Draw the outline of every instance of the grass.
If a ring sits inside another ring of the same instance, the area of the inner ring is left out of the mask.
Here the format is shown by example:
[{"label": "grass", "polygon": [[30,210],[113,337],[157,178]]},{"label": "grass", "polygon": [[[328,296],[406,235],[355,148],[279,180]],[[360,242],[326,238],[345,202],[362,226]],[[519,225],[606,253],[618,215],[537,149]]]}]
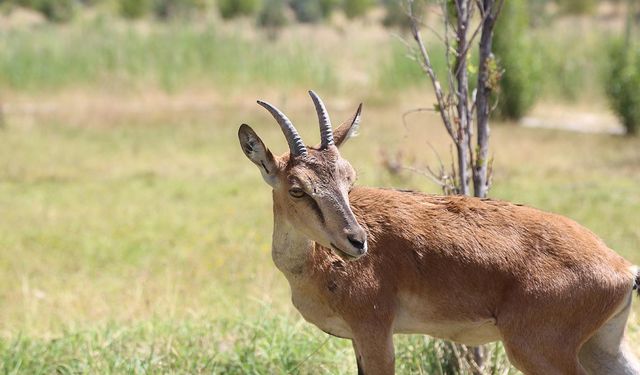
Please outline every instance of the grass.
[{"label": "grass", "polygon": [[[279,40],[270,40],[248,23],[226,25],[219,22],[129,23],[102,15],[91,18],[85,17],[68,26],[45,24],[27,28],[14,28],[0,34],[0,86],[6,91],[33,94],[78,88],[87,89],[99,87],[104,91],[119,92],[144,91],[150,86],[172,93],[194,87],[216,87],[219,91],[238,90],[247,87],[277,87],[281,90],[312,87],[342,92],[371,91],[398,92],[408,88],[428,86],[417,63],[407,57],[407,50],[402,43],[378,26],[364,24],[342,31],[328,27],[312,28],[297,26],[285,31]],[[538,57],[542,95],[571,101],[586,100],[603,100],[603,74],[608,64],[602,52],[610,42],[612,32],[580,19],[569,19],[531,29],[531,38]],[[442,83],[446,84],[444,51],[437,38],[425,30],[425,36],[434,68]],[[364,35],[368,33],[376,36],[367,38],[349,37],[350,48],[344,49],[345,34]],[[564,38],[556,38],[560,27]]]},{"label": "grass", "polygon": [[[535,29],[532,33],[532,44],[538,60],[537,64],[541,81],[542,96],[559,98],[569,102],[574,102],[582,100],[598,100],[604,97],[605,81],[609,63],[607,53],[610,44],[619,36],[621,31],[599,28],[599,32],[592,32],[596,26],[579,18],[560,19],[553,28],[546,25]],[[562,38],[558,37],[558,30],[561,26]]]},{"label": "grass", "polygon": [[56,90],[78,86],[88,87],[103,86],[116,91],[153,86],[172,91],[197,84],[227,87],[236,85],[277,84],[281,87],[303,84],[324,87],[335,85],[333,66],[328,61],[307,50],[302,42],[282,44],[244,38],[239,31],[226,32],[214,23],[204,25],[184,23],[172,24],[119,24],[112,20],[99,18],[64,28],[48,24],[29,29],[17,29],[0,35],[0,86],[15,91],[36,92],[40,90]]},{"label": "grass", "polygon": [[[290,304],[288,286],[270,260],[271,207],[268,189],[235,143],[237,127],[242,120],[251,124],[276,153],[285,149],[285,142],[270,118],[256,107],[246,107],[247,99],[231,99],[213,112],[189,114],[160,111],[149,117],[128,116],[75,122],[64,119],[66,115],[37,115],[28,122],[11,116],[0,137],[0,301],[0,372],[9,373],[352,373],[354,366],[350,343],[331,338],[303,321]],[[573,217],[603,237],[610,246],[635,263],[640,263],[640,234],[637,228],[640,146],[637,139],[518,128],[504,125],[493,127],[495,170],[493,196],[525,203]],[[424,97],[412,95],[365,107],[361,136],[349,142],[342,151],[359,172],[361,185],[409,187],[437,193],[437,188],[417,174],[390,175],[379,163],[381,150],[404,149],[404,161],[416,160],[417,165],[433,160],[424,143],[429,140],[446,156],[445,135],[433,114],[410,116],[407,129],[399,125],[402,109],[422,101]],[[398,373],[447,373],[447,365],[440,362],[446,345],[420,336],[397,337]],[[318,136],[309,101],[302,92],[283,98],[288,112],[309,144]],[[509,369],[500,345],[494,359],[497,369]],[[639,343],[637,312],[632,319],[631,337]],[[347,117],[354,104],[333,112],[336,120]],[[338,102],[327,95],[330,108]]]},{"label": "grass", "polygon": [[[300,373],[353,373],[355,365],[349,342],[329,337],[304,321],[290,304],[289,287],[270,259],[271,216],[270,191],[240,150],[235,137],[239,123],[249,122],[275,153],[285,150],[285,141],[269,116],[252,103],[258,97],[274,101],[292,118],[309,144],[318,139],[316,120],[304,89],[313,88],[323,93],[335,122],[349,117],[359,101],[366,102],[361,135],[344,146],[343,155],[355,165],[361,185],[410,188],[436,193],[439,189],[417,173],[392,174],[382,166],[383,153],[397,155],[406,164],[436,163],[428,142],[447,160],[449,142],[434,113],[413,114],[403,128],[400,115],[409,108],[432,106],[429,94],[415,91],[429,86],[399,43],[363,24],[364,32],[301,28],[283,32],[282,39],[272,43],[237,26],[171,24],[122,24],[99,18],[66,26],[43,26],[0,33],[0,83],[6,126],[0,128],[0,374],[91,373]],[[640,234],[638,227],[640,168],[639,139],[523,128],[496,123],[492,130],[495,175],[491,195],[564,214],[589,227],[628,260],[640,264]],[[575,48],[577,57],[591,50],[572,40],[554,40],[554,30],[538,30],[536,35],[548,46],[550,74],[544,92],[548,97],[565,96],[562,86],[591,92],[599,63],[591,59],[586,69],[556,69],[566,48]],[[421,336],[396,337],[397,373],[451,374],[451,364],[446,363],[447,344]],[[490,345],[492,373],[513,373],[500,345]],[[640,347],[639,302],[628,331],[635,348]],[[434,48],[432,55],[436,66],[442,65],[442,52]],[[554,81],[554,75],[566,75],[566,81]],[[600,43],[590,32],[590,46]]]},{"label": "grass", "polygon": [[[109,325],[93,331],[70,332],[58,339],[49,341],[23,337],[19,337],[10,344],[0,343],[1,362],[0,369],[3,373],[59,374],[88,373],[127,373],[138,374],[183,373],[187,374],[205,373],[236,374],[277,373],[318,374],[351,373],[355,366],[350,344],[343,340],[330,339],[298,318],[274,316],[268,311],[260,311],[268,317],[257,320],[210,321],[206,320],[175,322],[151,321],[128,327]],[[423,373],[432,374],[451,373],[452,363],[441,363],[440,359],[449,348],[441,342],[418,336],[404,336],[396,340],[398,349],[398,373]],[[509,369],[501,345],[492,345],[489,360],[496,372],[507,373]]]}]

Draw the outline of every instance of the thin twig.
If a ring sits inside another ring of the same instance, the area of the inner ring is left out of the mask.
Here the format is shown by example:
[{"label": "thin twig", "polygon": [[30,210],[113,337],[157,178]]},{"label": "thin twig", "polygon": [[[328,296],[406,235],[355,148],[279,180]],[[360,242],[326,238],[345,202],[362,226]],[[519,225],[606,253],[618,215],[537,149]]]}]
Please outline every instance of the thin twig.
[{"label": "thin twig", "polygon": [[424,176],[430,179],[436,184],[442,187],[445,187],[446,185],[439,177],[438,175],[433,173],[431,170],[427,169],[429,173],[425,173],[424,170],[419,169],[415,167],[409,166],[402,166],[401,168]]},{"label": "thin twig", "polygon": [[425,112],[437,112],[436,109],[423,107],[418,107],[420,108],[416,108],[405,111],[402,116],[403,126],[404,124],[405,129],[408,129],[408,125],[406,119],[407,116],[414,113]]},{"label": "thin twig", "polygon": [[323,342],[311,353],[301,361],[292,369],[287,373],[291,373],[289,374],[295,373],[298,368],[303,364],[308,361],[311,357],[318,353],[322,347],[324,347],[331,337],[327,336]]},{"label": "thin twig", "polygon": [[409,0],[409,9],[408,9],[410,20],[412,34],[419,48],[420,53],[422,57],[422,65],[423,69],[430,79],[434,88],[435,93],[438,104],[440,114],[446,129],[450,136],[455,139],[453,130],[450,119],[447,113],[442,89],[433,69],[429,55],[424,44],[414,15],[413,14],[412,6],[413,0]]}]

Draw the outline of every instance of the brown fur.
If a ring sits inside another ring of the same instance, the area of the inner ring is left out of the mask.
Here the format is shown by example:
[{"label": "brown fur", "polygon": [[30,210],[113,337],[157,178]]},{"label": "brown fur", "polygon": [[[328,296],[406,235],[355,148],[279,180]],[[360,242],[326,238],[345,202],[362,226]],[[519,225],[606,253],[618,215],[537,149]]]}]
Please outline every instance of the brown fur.
[{"label": "brown fur", "polygon": [[505,202],[461,197],[445,197],[367,188],[354,188],[348,196],[359,223],[365,227],[369,235],[369,253],[357,261],[345,262],[328,249],[317,246],[309,253],[306,272],[313,281],[313,292],[339,315],[355,325],[366,319],[373,326],[384,325],[393,320],[397,291],[408,291],[420,297],[431,310],[423,316],[425,320],[448,321],[468,321],[493,319],[507,347],[526,346],[539,355],[538,361],[548,361],[558,354],[556,342],[571,350],[570,357],[576,355],[579,348],[594,332],[612,316],[629,291],[629,263],[607,247],[593,233],[564,217]]}]

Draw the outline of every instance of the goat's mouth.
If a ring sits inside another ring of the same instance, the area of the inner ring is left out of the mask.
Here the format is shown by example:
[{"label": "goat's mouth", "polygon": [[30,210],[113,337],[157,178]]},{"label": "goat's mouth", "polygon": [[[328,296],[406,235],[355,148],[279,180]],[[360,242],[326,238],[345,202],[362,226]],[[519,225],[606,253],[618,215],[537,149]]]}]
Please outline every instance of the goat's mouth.
[{"label": "goat's mouth", "polygon": [[350,254],[343,250],[337,247],[334,243],[330,243],[331,246],[335,253],[339,256],[345,260],[349,261],[353,261],[359,258],[363,255],[363,254],[355,256]]}]

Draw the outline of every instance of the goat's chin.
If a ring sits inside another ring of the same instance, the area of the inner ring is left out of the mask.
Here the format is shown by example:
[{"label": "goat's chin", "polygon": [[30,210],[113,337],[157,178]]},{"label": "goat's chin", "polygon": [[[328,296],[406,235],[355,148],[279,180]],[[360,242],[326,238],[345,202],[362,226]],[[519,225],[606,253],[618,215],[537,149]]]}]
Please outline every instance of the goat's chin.
[{"label": "goat's chin", "polygon": [[351,255],[344,251],[339,248],[332,243],[331,246],[332,251],[341,258],[346,261],[354,261],[360,258],[363,255],[356,255],[358,256]]}]

